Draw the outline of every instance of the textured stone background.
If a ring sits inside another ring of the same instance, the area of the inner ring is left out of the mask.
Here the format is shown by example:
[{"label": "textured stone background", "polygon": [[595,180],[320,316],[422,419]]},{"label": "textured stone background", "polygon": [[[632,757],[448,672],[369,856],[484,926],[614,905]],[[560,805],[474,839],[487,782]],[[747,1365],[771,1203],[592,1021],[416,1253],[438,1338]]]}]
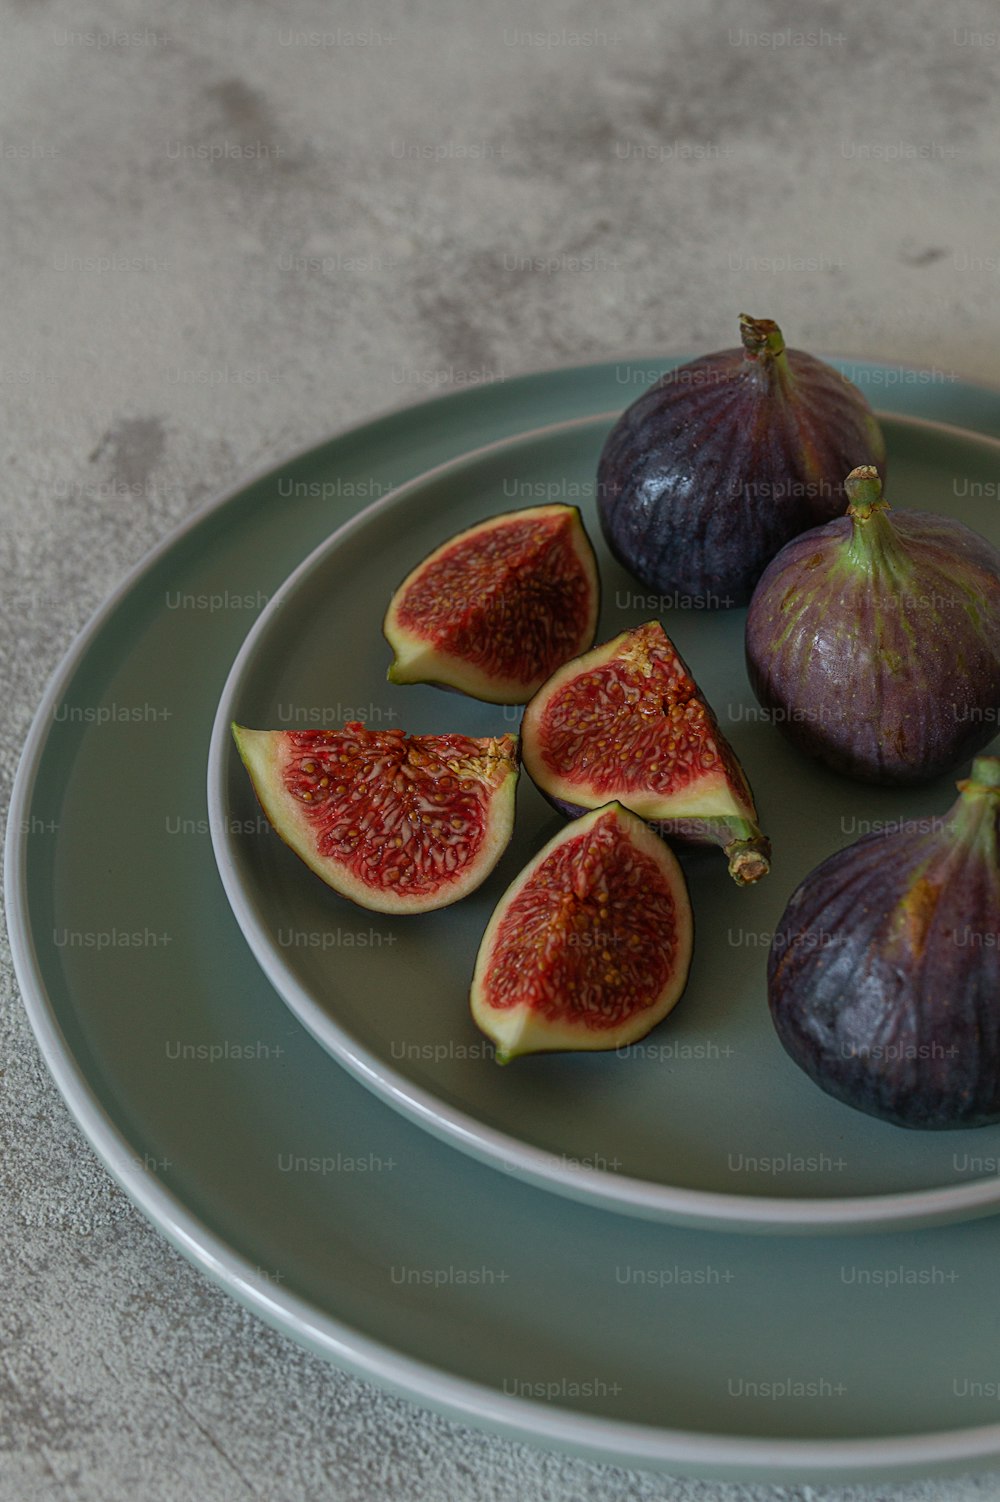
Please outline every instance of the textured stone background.
[{"label": "textured stone background", "polygon": [[[319,0],[154,0],[140,9],[112,0],[4,0],[0,75],[2,490],[0,558],[5,696],[0,772],[6,786],[46,678],[82,622],[124,571],[200,501],[238,476],[342,425],[456,382],[635,349],[696,351],[734,342],[737,309],[779,315],[790,340],[813,350],[910,361],[991,379],[999,333],[995,107],[1000,79],[995,10],[917,0],[905,12],[829,3],[807,20],[787,0],[591,3],[387,0],[324,7]],[[725,1487],[608,1471],[458,1429],[320,1364],[208,1285],[132,1209],[80,1138],[40,1061],[4,954],[0,1023],[0,1496],[13,1502],[297,1499],[709,1499],[862,1495]],[[998,1497],[996,1478],[878,1489],[882,1499]],[[779,46],[785,27],[824,29],[812,46]]]}]

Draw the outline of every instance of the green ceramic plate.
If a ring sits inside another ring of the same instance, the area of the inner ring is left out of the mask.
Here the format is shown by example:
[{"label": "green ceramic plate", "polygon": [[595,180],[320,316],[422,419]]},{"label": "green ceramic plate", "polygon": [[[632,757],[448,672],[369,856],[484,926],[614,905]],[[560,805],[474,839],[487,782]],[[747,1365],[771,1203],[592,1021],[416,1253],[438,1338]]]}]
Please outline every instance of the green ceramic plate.
[{"label": "green ceramic plate", "polygon": [[[419,1130],[335,1065],[276,996],[253,959],[226,902],[210,851],[204,768],[213,716],[251,615],[299,561],[366,499],[454,455],[548,420],[561,421],[625,405],[624,363],[547,374],[465,392],[361,427],[216,501],[152,555],[92,621],[55,677],[31,732],[13,796],[7,851],[7,903],[16,965],[30,1017],[52,1073],[86,1135],[129,1195],[175,1245],[257,1313],[326,1357],[469,1422],[629,1464],[744,1478],[866,1479],[1000,1460],[994,1284],[1000,1248],[1000,1219],[877,1237],[763,1237],[672,1228],[578,1204],[486,1167]],[[996,425],[996,399],[969,387],[939,387],[941,416]],[[886,392],[925,398],[931,385],[899,381]],[[370,991],[377,998],[380,953],[372,953]]]},{"label": "green ceramic plate", "polygon": [[[637,586],[604,548],[592,497],[597,458],[614,413],[519,435],[437,468],[371,505],[319,547],[277,592],[250,632],[222,696],[213,739],[208,803],[221,873],[239,922],[269,979],[316,1038],[380,1095],[441,1136],[508,1172],[621,1211],[709,1226],[810,1231],[912,1225],[985,1213],[1000,1208],[1000,1176],[970,1175],[965,1164],[985,1155],[1000,1162],[1000,1127],[958,1134],[908,1132],[857,1113],[821,1093],[789,1060],[775,1037],[765,1001],[769,939],[796,884],[821,859],[875,826],[942,812],[954,801],[954,777],[909,793],[860,786],[802,758],[759,713],[742,662],[745,612],[680,609]],[[603,584],[600,640],[655,616],[662,619],[714,705],[748,772],[775,852],[771,876],[749,890],[735,887],[718,852],[701,852],[687,865],[696,924],[695,959],[684,1000],[646,1040],[618,1053],[535,1056],[501,1070],[468,1013],[469,982],[482,933],[505,886],[563,822],[523,777],[514,841],[491,878],[471,898],[437,913],[406,919],[366,914],[325,887],[263,823],[229,730],[233,720],[260,728],[315,728],[358,716],[375,725],[485,735],[518,729],[521,710],[484,704],[428,686],[398,687],[385,682],[388,650],[380,626],[392,586],[445,537],[493,513],[545,499],[578,503],[596,547]],[[911,508],[950,511],[1000,543],[995,477],[1000,474],[1000,443],[933,424],[895,417],[885,421],[892,495]]]}]

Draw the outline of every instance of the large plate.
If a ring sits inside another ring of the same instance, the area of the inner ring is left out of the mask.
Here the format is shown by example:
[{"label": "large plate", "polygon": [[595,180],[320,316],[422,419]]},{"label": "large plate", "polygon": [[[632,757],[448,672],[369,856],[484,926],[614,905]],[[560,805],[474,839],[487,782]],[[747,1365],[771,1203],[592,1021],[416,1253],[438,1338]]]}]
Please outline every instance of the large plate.
[{"label": "large plate", "polygon": [[[637,586],[603,547],[592,497],[597,458],[613,413],[519,435],[448,463],[370,505],[305,560],[259,616],[233,667],[216,716],[209,779],[209,806],[217,859],[234,911],[267,976],[313,1035],[365,1083],[418,1122],[495,1166],[579,1198],[644,1216],[726,1228],[812,1231],[911,1225],[985,1213],[1000,1206],[1000,1178],[957,1167],[982,1157],[1000,1162],[1000,1127],[963,1133],[914,1133],[877,1121],[825,1096],[790,1062],[777,1041],[765,1004],[768,944],[792,889],[823,858],[873,827],[943,812],[955,799],[953,776],[913,791],[864,787],[804,759],[758,711],[743,666],[744,612],[681,609]],[[476,951],[490,913],[508,882],[562,822],[523,777],[514,840],[491,879],[461,904],[416,919],[370,915],[329,891],[265,825],[230,734],[232,720],[260,728],[313,728],[359,717],[373,725],[485,735],[518,729],[520,709],[488,705],[428,687],[387,684],[382,619],[393,585],[444,537],[494,512],[546,499],[578,503],[596,546],[603,586],[601,639],[658,615],[712,701],[747,770],[775,853],[771,875],[752,889],[737,889],[717,852],[702,852],[688,867],[696,927],[695,959],[684,1000],[646,1040],[618,1053],[532,1056],[501,1071],[469,1015],[468,992]],[[951,512],[1000,543],[1000,514],[995,495],[1000,443],[958,430],[898,417],[885,421],[892,495],[908,507]]]},{"label": "large plate", "polygon": [[[722,1237],[599,1212],[485,1168],[409,1124],[329,1060],[268,986],[231,916],[210,854],[204,754],[220,692],[254,606],[356,505],[357,488],[386,487],[461,450],[537,423],[611,409],[621,393],[614,364],[507,383],[375,421],[247,485],[200,513],[124,583],[75,644],[41,704],[17,779],[8,834],[7,903],[15,960],[31,1022],[56,1081],[89,1140],[138,1206],[194,1263],[259,1314],[323,1355],[462,1419],[615,1461],[744,1478],[873,1478],[997,1461],[995,1269],[1000,1251],[1000,1222],[993,1219],[912,1235],[854,1238]],[[969,418],[989,413],[987,397],[967,388]],[[962,390],[950,386],[948,415],[963,416]]]}]

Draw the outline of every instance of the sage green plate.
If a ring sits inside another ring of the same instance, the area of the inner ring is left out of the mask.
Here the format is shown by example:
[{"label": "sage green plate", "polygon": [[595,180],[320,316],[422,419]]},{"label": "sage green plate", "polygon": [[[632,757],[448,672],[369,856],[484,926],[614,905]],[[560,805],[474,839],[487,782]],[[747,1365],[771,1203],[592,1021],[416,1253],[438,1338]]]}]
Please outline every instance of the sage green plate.
[{"label": "sage green plate", "polygon": [[[238,920],[269,979],[314,1036],[373,1090],[432,1131],[502,1169],[572,1196],[651,1218],[738,1229],[821,1231],[915,1225],[987,1213],[1000,1207],[1000,1176],[969,1173],[968,1162],[1000,1160],[1000,1127],[957,1133],[912,1133],[855,1112],[820,1092],[783,1052],[765,1003],[769,941],[794,886],[823,858],[877,825],[942,813],[955,800],[954,776],[910,792],[861,786],[803,758],[761,714],[748,686],[743,653],[744,612],[677,608],[636,585],[603,546],[592,495],[598,456],[614,412],[518,435],[447,463],[370,505],[302,563],[257,619],[232,670],[216,718],[209,778],[210,819],[220,870]],[[451,730],[481,736],[518,729],[521,709],[488,705],[426,685],[401,687],[385,682],[390,653],[380,630],[392,586],[447,536],[493,513],[547,499],[578,503],[596,548],[603,587],[599,640],[655,616],[661,618],[712,702],[749,775],[774,852],[772,873],[752,888],[737,889],[719,852],[699,852],[687,865],[697,933],[690,982],[680,1005],[644,1041],[616,1052],[533,1056],[500,1070],[468,1011],[469,984],[483,930],[506,885],[563,822],[523,775],[513,842],[493,874],[474,895],[437,913],[393,918],[366,913],[327,889],[263,822],[229,727],[306,728],[355,718],[423,733]],[[950,511],[1000,543],[999,444],[951,428],[896,416],[886,420],[891,495],[909,508]]]},{"label": "sage green plate", "polygon": [[[537,425],[614,409],[634,390],[623,362],[535,376],[467,392],[371,422],[249,483],[207,508],[157,550],[93,619],[56,675],[32,728],[13,795],[7,849],[7,903],[15,962],[31,1021],[51,1071],[85,1134],[137,1205],[185,1255],[257,1313],[322,1355],[465,1421],[622,1463],[750,1479],[862,1479],[991,1464],[1000,1459],[995,1288],[1000,1219],[873,1237],[726,1236],[607,1213],[485,1167],[411,1124],[335,1064],[277,998],[248,949],[226,901],[210,849],[204,773],[211,726],[226,678],[259,601],[364,500],[463,451]],[[881,388],[899,404],[996,427],[996,398],[968,386],[936,386],[883,371]],[[702,1105],[707,1132],[719,1104],[707,1077]],[[370,995],[378,1002],[380,951],[371,954]]]}]

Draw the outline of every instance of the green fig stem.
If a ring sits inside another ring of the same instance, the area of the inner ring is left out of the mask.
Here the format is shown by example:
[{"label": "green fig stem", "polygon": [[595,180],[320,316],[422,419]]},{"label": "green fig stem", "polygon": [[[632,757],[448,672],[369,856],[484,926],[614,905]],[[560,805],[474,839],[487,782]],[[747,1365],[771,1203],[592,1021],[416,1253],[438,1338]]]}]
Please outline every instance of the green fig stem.
[{"label": "green fig stem", "polygon": [[748,838],[736,840],[723,848],[728,860],[730,874],[739,886],[743,886],[751,884],[766,876],[770,869],[770,860],[771,848],[769,840],[763,834]]},{"label": "green fig stem", "polygon": [[969,797],[980,797],[986,795],[1000,796],[1000,756],[983,755],[975,758],[972,765],[970,778],[959,782],[957,786],[960,792]]},{"label": "green fig stem", "polygon": [[960,796],[951,811],[947,826],[955,840],[967,848],[977,847],[988,863],[995,867],[1000,861],[1000,757],[983,755],[974,759],[970,777],[956,783]]},{"label": "green fig stem", "polygon": [[875,510],[889,510],[888,503],[883,500],[881,482],[877,469],[870,465],[861,465],[852,470],[845,480],[844,484],[849,503],[848,514],[854,519],[861,521],[867,520]]},{"label": "green fig stem", "polygon": [[746,356],[752,360],[766,360],[776,359],[784,353],[785,346],[780,327],[771,319],[755,319],[742,312],[739,316],[741,338]]},{"label": "green fig stem", "polygon": [[888,514],[891,508],[882,496],[880,479],[875,466],[865,465],[853,469],[844,482],[849,503],[847,513],[852,522],[852,534],[848,547],[848,555],[854,564],[870,573],[883,570],[900,575],[909,574],[909,562],[906,551]]}]

